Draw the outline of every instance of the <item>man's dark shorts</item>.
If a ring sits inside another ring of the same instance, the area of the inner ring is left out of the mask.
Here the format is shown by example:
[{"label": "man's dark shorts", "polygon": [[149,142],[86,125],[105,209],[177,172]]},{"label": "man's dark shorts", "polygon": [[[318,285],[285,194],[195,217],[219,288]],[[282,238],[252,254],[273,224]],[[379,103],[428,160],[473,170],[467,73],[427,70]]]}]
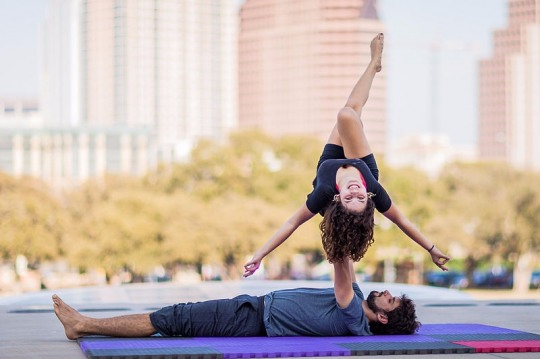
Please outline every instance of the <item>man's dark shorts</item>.
[{"label": "man's dark shorts", "polygon": [[226,337],[267,336],[263,321],[264,303],[264,296],[258,297],[246,295],[241,295],[231,299],[224,299],[193,303],[183,303],[165,307],[155,312],[150,314],[150,320],[155,329],[163,336],[208,337]]}]

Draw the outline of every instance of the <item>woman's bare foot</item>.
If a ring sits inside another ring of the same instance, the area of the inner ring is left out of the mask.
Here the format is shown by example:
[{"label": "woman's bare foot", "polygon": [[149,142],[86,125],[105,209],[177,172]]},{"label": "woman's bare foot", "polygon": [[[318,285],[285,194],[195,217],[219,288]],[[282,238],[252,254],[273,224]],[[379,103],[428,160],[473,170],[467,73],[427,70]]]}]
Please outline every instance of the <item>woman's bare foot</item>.
[{"label": "woman's bare foot", "polygon": [[379,33],[371,42],[370,46],[371,50],[371,61],[375,64],[376,72],[380,72],[382,69],[382,54],[384,43],[384,35],[383,33]]},{"label": "woman's bare foot", "polygon": [[74,340],[84,335],[84,333],[78,330],[81,324],[84,320],[84,316],[74,309],[62,301],[62,299],[55,294],[52,297],[54,306],[54,310],[56,315],[61,322],[64,327],[66,335],[68,339]]}]

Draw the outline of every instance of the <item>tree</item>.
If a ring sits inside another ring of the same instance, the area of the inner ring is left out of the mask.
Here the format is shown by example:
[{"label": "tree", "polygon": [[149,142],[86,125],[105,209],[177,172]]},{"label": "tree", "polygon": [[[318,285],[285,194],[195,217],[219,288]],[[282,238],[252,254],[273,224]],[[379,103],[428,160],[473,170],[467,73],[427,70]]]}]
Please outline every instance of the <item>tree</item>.
[{"label": "tree", "polygon": [[[431,224],[436,215],[436,204],[434,200],[433,189],[434,185],[427,175],[411,167],[397,168],[391,168],[385,165],[384,161],[378,161],[380,172],[380,181],[388,192],[392,200],[409,219],[428,237],[439,243],[439,239]],[[416,269],[409,280],[418,283],[422,282],[419,262],[429,263],[428,268],[432,267],[431,257],[421,248],[406,236],[401,230],[385,217],[377,212],[373,249],[368,250],[367,257],[361,261],[370,261],[372,265],[387,260],[385,266],[392,262],[392,265],[408,262],[416,264]]]},{"label": "tree", "polygon": [[0,195],[2,199],[0,203],[0,254],[3,259],[12,259],[21,254],[27,257],[31,265],[36,265],[45,260],[53,259],[62,254],[62,250],[65,239],[64,234],[68,225],[67,214],[59,199],[53,196],[51,190],[46,185],[39,181],[27,178],[16,179],[4,174],[0,174]]},{"label": "tree", "polygon": [[536,173],[524,172],[518,173],[517,185],[514,191],[509,190],[510,202],[512,205],[512,216],[507,224],[511,233],[510,238],[511,238],[505,251],[509,258],[514,260],[515,264],[514,269],[514,290],[518,292],[524,292],[528,290],[532,272],[539,259],[540,243],[540,189],[537,187],[540,180],[540,175]]},{"label": "tree", "polygon": [[[503,164],[482,163],[454,164],[447,167],[439,179],[446,186],[448,202],[447,212],[454,216],[458,215],[463,221],[455,227],[456,239],[466,251],[466,263],[469,276],[481,261],[492,261],[498,258],[504,258],[514,263],[515,279],[529,275],[537,259],[536,255],[539,245],[538,235],[540,199],[536,184],[539,179],[538,174],[520,171]],[[520,291],[524,290],[528,278],[514,288]]]},{"label": "tree", "polygon": [[65,249],[71,262],[82,268],[101,267],[105,268],[109,276],[120,270],[127,269],[137,274],[147,273],[156,266],[161,264],[164,256],[163,250],[160,246],[163,239],[162,229],[164,222],[164,213],[169,205],[169,199],[164,195],[159,196],[146,190],[134,181],[114,177],[110,177],[100,184],[94,183],[89,184],[72,198],[71,207],[73,221],[77,223],[77,229],[72,232],[70,237],[74,241]]},{"label": "tree", "polygon": [[258,132],[242,132],[232,134],[228,142],[222,144],[204,140],[200,141],[192,151],[189,162],[182,164],[162,166],[155,172],[148,175],[145,181],[153,189],[170,193],[181,191],[197,196],[205,200],[231,193],[261,198],[271,203],[298,205],[312,189],[311,183],[315,175],[315,167],[323,144],[314,138],[294,136],[279,138],[273,138]]}]

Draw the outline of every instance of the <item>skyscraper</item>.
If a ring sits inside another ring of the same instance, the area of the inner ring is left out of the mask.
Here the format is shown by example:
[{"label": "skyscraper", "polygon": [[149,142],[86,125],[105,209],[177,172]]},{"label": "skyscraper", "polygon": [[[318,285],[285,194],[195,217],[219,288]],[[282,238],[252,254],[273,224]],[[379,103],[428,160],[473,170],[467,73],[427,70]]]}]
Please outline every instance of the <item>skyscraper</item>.
[{"label": "skyscraper", "polygon": [[121,0],[81,0],[81,80],[82,88],[81,123],[94,126],[126,125],[131,126],[147,126],[155,132],[158,160],[172,161],[181,155],[182,148],[202,137],[219,138],[237,125],[237,84],[236,77],[237,55],[237,5],[235,0],[141,0],[137,1]]},{"label": "skyscraper", "polygon": [[40,103],[43,113],[43,126],[30,128],[12,128],[3,134],[2,143],[13,143],[3,167],[16,174],[32,174],[53,184],[69,185],[108,173],[142,174],[158,162],[176,161],[186,156],[194,143],[202,137],[220,139],[237,126],[237,35],[238,3],[234,0],[47,0],[47,17],[42,36],[41,87]]},{"label": "skyscraper", "polygon": [[80,119],[80,74],[79,65],[80,53],[79,49],[80,33],[79,0],[74,1],[58,0],[47,0],[46,15],[41,34],[40,79],[40,107],[47,126],[68,128],[77,125]]},{"label": "skyscraper", "polygon": [[479,154],[482,159],[504,161],[517,167],[540,170],[540,0],[508,0],[508,27],[496,31],[493,38],[494,44],[493,56],[480,62],[479,95],[480,120],[479,125]]},{"label": "skyscraper", "polygon": [[[352,88],[370,60],[370,40],[385,29],[378,17],[375,0],[246,0],[240,11],[239,57],[239,123],[241,128],[258,128],[274,135],[291,134],[310,134],[326,139],[335,123],[337,111],[344,105]],[[361,115],[374,152],[383,153],[385,149],[386,123],[386,87],[384,68],[374,81],[368,104]]]},{"label": "skyscraper", "polygon": [[99,128],[146,128],[155,139],[155,159],[159,161],[175,161],[189,150],[190,145],[202,137],[221,138],[237,125],[237,39],[238,5],[234,0],[47,0],[48,20],[45,26],[42,78],[43,88],[41,100],[45,121],[48,126]]}]

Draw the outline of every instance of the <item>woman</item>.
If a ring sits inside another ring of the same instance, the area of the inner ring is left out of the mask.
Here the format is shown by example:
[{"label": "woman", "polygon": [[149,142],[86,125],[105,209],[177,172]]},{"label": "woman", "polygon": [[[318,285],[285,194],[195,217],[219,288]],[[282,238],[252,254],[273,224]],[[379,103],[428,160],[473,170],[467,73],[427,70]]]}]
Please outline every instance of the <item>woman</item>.
[{"label": "woman", "polygon": [[360,260],[373,242],[374,212],[375,208],[394,223],[410,238],[429,252],[434,263],[443,270],[447,270],[445,264],[450,259],[431,242],[406,218],[392,201],[383,187],[379,184],[377,165],[364,132],[360,114],[369,96],[369,92],[376,73],[380,72],[384,39],[383,34],[378,34],[371,42],[371,60],[365,71],[355,85],[344,107],[338,112],[337,122],[332,131],[317,166],[317,175],[313,183],[314,189],[305,202],[254,255],[245,265],[244,277],[250,276],[258,269],[263,258],[287,239],[298,227],[318,213],[324,215],[320,225],[323,246],[330,263],[340,261],[347,256],[356,261]]}]

